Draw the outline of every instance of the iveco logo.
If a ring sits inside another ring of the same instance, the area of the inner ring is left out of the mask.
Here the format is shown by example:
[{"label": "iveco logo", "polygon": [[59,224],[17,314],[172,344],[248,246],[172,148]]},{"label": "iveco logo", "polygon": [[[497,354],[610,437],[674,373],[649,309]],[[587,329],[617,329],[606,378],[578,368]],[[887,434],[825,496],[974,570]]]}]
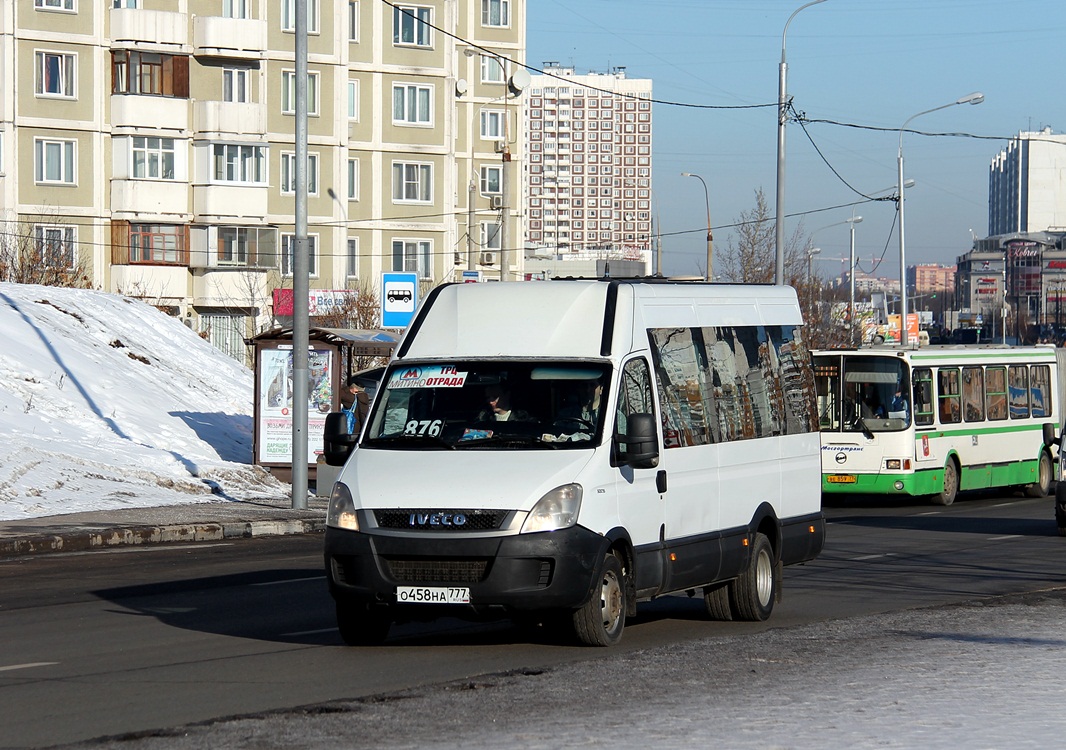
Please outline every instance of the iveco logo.
[{"label": "iveco logo", "polygon": [[433,528],[444,527],[461,527],[465,525],[467,521],[466,515],[459,513],[452,513],[443,512],[439,513],[411,513],[409,516],[409,526],[414,527],[429,527]]},{"label": "iveco logo", "polygon": [[839,464],[843,464],[847,461],[847,457],[846,453],[842,452],[838,452],[835,457],[835,461]]}]

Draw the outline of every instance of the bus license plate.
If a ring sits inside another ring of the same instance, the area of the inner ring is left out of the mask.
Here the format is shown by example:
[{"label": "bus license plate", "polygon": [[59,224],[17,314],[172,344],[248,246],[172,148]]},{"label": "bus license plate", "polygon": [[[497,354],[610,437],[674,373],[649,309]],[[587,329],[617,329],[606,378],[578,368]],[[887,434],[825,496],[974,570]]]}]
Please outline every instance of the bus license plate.
[{"label": "bus license plate", "polygon": [[827,475],[827,482],[830,484],[851,484],[856,483],[857,479],[856,475],[849,475],[835,474],[833,475]]},{"label": "bus license plate", "polygon": [[470,588],[462,587],[436,587],[402,586],[396,589],[397,603],[434,604],[470,604]]}]

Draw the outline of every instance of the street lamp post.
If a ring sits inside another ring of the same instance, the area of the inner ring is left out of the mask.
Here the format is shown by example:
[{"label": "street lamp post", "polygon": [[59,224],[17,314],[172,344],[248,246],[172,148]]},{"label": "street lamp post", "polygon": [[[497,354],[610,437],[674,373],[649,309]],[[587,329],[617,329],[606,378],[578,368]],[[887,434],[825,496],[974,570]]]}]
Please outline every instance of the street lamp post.
[{"label": "street lamp post", "polygon": [[849,259],[849,302],[848,315],[850,344],[855,347],[856,332],[855,317],[855,281],[854,277],[856,261],[855,254],[855,224],[863,222],[863,216],[854,216],[845,220],[849,225],[850,240]]},{"label": "street lamp post", "polygon": [[682,172],[680,176],[689,177],[693,177],[697,179],[702,183],[705,194],[707,229],[706,239],[707,245],[706,254],[706,280],[711,281],[713,278],[712,267],[713,259],[712,255],[713,245],[713,240],[711,218],[708,187],[704,179],[698,174],[687,172]]},{"label": "street lamp post", "polygon": [[777,159],[776,211],[775,226],[776,235],[775,248],[776,252],[775,275],[775,284],[784,285],[784,252],[785,232],[784,228],[785,160],[785,130],[787,119],[787,83],[786,38],[788,26],[799,12],[810,6],[818,4],[826,0],[813,0],[796,9],[786,22],[782,33],[781,56],[779,67],[779,75]]},{"label": "street lamp post", "polygon": [[898,178],[897,187],[899,206],[899,252],[901,291],[900,296],[901,324],[900,338],[901,346],[907,347],[908,343],[907,291],[906,274],[905,241],[904,159],[902,150],[903,134],[908,124],[917,117],[950,107],[963,104],[980,104],[984,99],[984,94],[976,92],[960,98],[952,102],[917,113],[905,120],[899,131],[898,161]]},{"label": "street lamp post", "polygon": [[807,262],[808,260],[807,277],[808,309],[808,324],[813,313],[814,297],[812,290],[812,277],[813,257],[821,252],[821,248],[815,247],[807,249]]}]

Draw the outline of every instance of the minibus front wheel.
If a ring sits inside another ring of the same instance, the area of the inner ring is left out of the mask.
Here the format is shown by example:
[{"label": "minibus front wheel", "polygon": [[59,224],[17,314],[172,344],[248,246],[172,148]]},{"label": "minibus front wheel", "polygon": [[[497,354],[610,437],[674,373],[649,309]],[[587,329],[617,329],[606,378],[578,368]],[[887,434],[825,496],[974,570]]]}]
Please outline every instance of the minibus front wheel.
[{"label": "minibus front wheel", "polygon": [[583,644],[595,646],[611,646],[620,640],[624,628],[626,613],[626,590],[623,567],[619,558],[612,552],[608,552],[604,558],[599,579],[599,586],[594,587],[590,600],[573,614],[573,622],[574,632]]}]

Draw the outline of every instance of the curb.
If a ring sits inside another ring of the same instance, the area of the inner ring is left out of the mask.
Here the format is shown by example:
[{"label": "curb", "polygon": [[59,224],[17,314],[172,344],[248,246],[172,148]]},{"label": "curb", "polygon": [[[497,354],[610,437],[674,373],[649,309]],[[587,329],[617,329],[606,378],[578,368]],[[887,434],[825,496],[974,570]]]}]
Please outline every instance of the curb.
[{"label": "curb", "polygon": [[0,539],[0,557],[61,552],[77,552],[124,546],[151,544],[167,544],[214,541],[325,532],[325,519],[285,519],[268,521],[240,521],[221,523],[180,524],[161,526],[139,526],[90,531],[85,529],[58,534],[42,534],[14,539]]}]

